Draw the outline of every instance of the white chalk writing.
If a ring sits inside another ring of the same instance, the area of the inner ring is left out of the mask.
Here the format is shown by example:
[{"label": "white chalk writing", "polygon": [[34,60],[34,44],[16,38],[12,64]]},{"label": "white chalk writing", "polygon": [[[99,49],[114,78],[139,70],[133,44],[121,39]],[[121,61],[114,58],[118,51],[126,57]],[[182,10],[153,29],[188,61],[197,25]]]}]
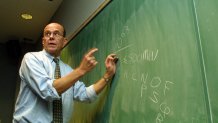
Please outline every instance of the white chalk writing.
[{"label": "white chalk writing", "polygon": [[115,44],[113,47],[113,52],[116,53],[120,51],[122,51],[120,50],[124,48],[125,50],[126,48],[123,47],[127,47],[130,45],[125,45],[125,41],[126,43],[125,39],[129,33],[130,31],[129,27],[128,26],[124,26],[121,33],[120,33],[119,37],[118,37],[113,41],[115,41],[114,45]]},{"label": "white chalk writing", "polygon": [[[127,72],[124,73],[124,78],[129,79],[133,81],[141,82],[140,91],[140,95],[143,100],[144,97],[148,97],[149,100],[155,104],[157,104],[159,107],[159,111],[157,114],[155,121],[157,123],[162,123],[170,113],[172,109],[170,108],[169,104],[165,101],[161,101],[162,98],[166,96],[167,96],[167,91],[169,94],[170,89],[171,89],[174,82],[166,80],[166,81],[161,80],[161,77],[157,76],[152,76],[147,73],[142,73],[138,74],[135,72],[131,73]],[[144,94],[148,89],[148,88],[152,89],[152,92],[150,96],[144,96]]]},{"label": "white chalk writing", "polygon": [[154,50],[145,49],[142,53],[131,52],[131,53],[124,55],[122,59],[120,60],[124,63],[127,64],[133,64],[138,63],[142,61],[151,61],[151,62],[156,60],[158,55],[158,49]]}]

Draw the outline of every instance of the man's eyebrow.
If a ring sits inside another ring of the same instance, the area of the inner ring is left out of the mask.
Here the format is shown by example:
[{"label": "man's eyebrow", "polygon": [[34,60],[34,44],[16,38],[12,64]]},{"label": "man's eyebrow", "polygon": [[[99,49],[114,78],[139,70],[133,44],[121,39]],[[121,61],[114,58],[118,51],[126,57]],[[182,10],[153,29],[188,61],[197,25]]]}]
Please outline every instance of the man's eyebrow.
[{"label": "man's eyebrow", "polygon": [[46,32],[44,33],[51,32],[57,32],[55,33],[60,32],[61,34],[62,31],[57,30],[53,31],[47,30],[43,32]]}]

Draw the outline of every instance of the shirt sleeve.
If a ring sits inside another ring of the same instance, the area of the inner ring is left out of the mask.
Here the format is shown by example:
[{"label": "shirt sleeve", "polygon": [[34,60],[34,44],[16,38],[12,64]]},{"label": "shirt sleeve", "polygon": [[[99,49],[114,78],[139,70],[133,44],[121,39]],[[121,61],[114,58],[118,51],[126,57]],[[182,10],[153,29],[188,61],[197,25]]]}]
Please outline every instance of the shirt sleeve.
[{"label": "shirt sleeve", "polygon": [[88,96],[91,102],[95,101],[97,99],[97,95],[94,89],[94,86],[92,85],[88,87],[87,86],[86,91]]},{"label": "shirt sleeve", "polygon": [[45,59],[38,57],[30,53],[28,53],[24,56],[20,69],[20,76],[23,82],[24,81],[26,83],[27,87],[28,87],[33,90],[34,93],[38,95],[43,99],[52,101],[52,100],[60,98],[56,90],[52,85],[54,79],[49,76],[47,71],[46,70],[46,69],[50,69],[45,67],[45,63],[44,65],[43,62],[46,62]]},{"label": "shirt sleeve", "polygon": [[76,82],[73,88],[75,89],[73,89],[74,91],[74,100],[80,101],[83,102],[91,102],[95,100],[96,100],[97,96],[97,95],[93,87],[93,85],[92,85],[88,87],[86,87],[84,83],[79,81],[77,82]]}]

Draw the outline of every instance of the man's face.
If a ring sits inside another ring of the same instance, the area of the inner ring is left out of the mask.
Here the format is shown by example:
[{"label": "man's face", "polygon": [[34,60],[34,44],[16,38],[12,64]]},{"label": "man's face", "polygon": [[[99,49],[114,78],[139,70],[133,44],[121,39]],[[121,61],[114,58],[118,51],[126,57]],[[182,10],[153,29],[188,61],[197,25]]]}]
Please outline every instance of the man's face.
[{"label": "man's face", "polygon": [[62,26],[56,23],[52,23],[48,25],[44,28],[44,29],[42,41],[43,45],[43,48],[49,53],[53,56],[55,56],[55,57],[60,55],[62,49],[65,45],[67,41],[66,40],[64,36],[63,35],[64,30]]}]

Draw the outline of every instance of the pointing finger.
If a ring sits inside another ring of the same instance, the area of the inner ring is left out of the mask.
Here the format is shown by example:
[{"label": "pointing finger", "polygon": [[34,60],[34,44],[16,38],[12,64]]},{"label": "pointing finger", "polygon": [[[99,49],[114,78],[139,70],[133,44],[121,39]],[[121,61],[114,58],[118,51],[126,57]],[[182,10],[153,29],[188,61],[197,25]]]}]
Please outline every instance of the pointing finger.
[{"label": "pointing finger", "polygon": [[96,48],[94,48],[90,50],[87,54],[87,56],[91,56],[97,51],[99,50]]}]

